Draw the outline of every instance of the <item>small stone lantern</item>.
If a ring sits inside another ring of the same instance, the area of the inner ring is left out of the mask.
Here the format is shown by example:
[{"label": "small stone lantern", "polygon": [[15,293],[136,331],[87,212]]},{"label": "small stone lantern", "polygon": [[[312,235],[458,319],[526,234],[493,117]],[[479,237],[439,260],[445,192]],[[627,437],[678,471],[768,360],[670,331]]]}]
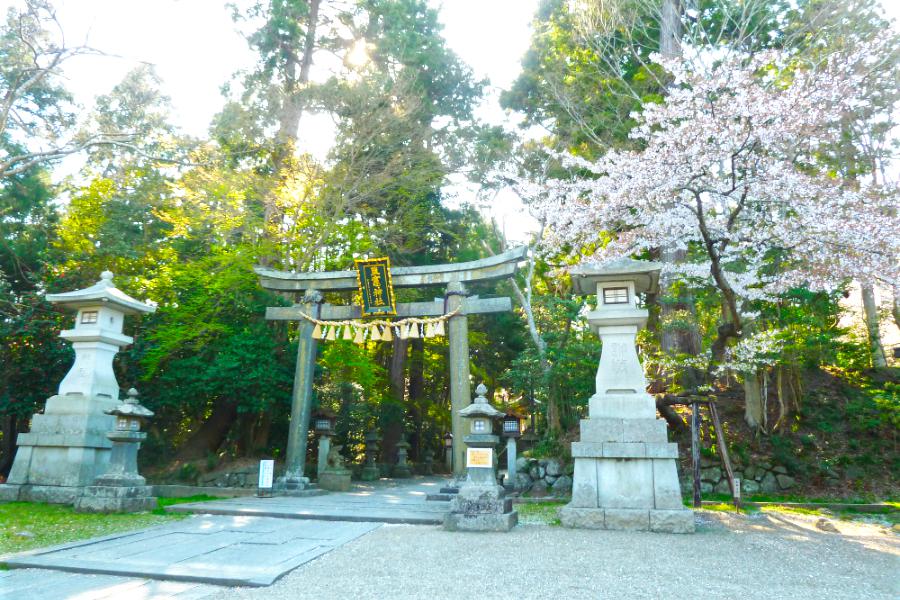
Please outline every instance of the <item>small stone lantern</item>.
[{"label": "small stone lantern", "polygon": [[397,462],[393,470],[393,478],[408,478],[412,477],[412,471],[407,461],[408,457],[408,451],[411,446],[405,439],[401,439],[396,445],[397,449]]},{"label": "small stone lantern", "polygon": [[335,434],[336,415],[326,409],[321,409],[313,415],[314,430],[319,436],[318,447],[317,475],[321,480],[321,475],[327,467],[327,459],[331,445],[331,437]]},{"label": "small stone lantern", "polygon": [[508,489],[515,486],[516,472],[517,448],[517,438],[521,436],[521,425],[523,418],[514,412],[508,412],[502,421],[502,431],[503,435],[506,439],[507,463],[507,475],[505,483]]},{"label": "small stone lantern", "polygon": [[422,470],[422,475],[430,476],[434,474],[434,451],[430,448],[426,448],[423,453]]},{"label": "small stone lantern", "polygon": [[472,404],[459,411],[460,416],[470,421],[470,434],[464,438],[467,448],[466,458],[467,476],[458,493],[451,501],[451,507],[444,520],[445,529],[453,531],[509,531],[517,522],[517,513],[512,510],[512,500],[505,498],[505,490],[497,484],[495,447],[499,442],[498,436],[493,435],[492,421],[505,415],[493,407],[486,399],[487,388],[481,383],[476,389],[476,397]]},{"label": "small stone lantern", "polygon": [[374,429],[365,434],[365,464],[362,470],[360,478],[364,481],[377,481],[380,477],[380,470],[377,464],[376,459],[378,448],[378,444],[381,439]]},{"label": "small stone lantern", "polygon": [[449,473],[453,473],[453,437],[452,433],[448,432],[443,435],[443,443],[445,451],[445,456],[446,468]]},{"label": "small stone lantern", "polygon": [[107,472],[95,479],[94,485],[85,488],[84,494],[76,500],[75,509],[79,512],[134,512],[150,510],[157,506],[156,498],[152,496],[152,487],[146,485],[146,479],[138,474],[137,457],[140,444],[147,436],[141,429],[143,425],[154,413],[138,403],[138,391],[132,388],[127,391],[127,398],[123,403],[105,412],[115,417],[115,429],[106,435],[113,442]]}]

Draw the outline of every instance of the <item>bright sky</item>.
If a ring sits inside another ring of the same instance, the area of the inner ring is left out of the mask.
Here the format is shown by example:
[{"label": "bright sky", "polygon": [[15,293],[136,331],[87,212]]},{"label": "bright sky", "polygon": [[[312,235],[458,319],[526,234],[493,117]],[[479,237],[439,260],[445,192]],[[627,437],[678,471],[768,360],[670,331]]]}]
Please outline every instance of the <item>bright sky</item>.
[{"label": "bright sky", "polygon": [[[223,106],[220,88],[236,71],[252,66],[254,57],[232,21],[225,0],[55,0],[58,16],[69,44],[85,43],[112,56],[106,57],[76,57],[65,66],[69,87],[80,105],[89,108],[97,95],[107,93],[130,70],[142,62],[152,63],[163,82],[163,92],[171,98],[173,108],[172,121],[185,132],[200,137],[205,136],[211,117]],[[478,77],[487,77],[491,82],[488,99],[478,111],[479,116],[494,123],[502,122],[506,118],[498,102],[499,90],[509,86],[518,74],[520,61],[529,44],[531,20],[539,0],[445,0],[432,3],[439,8],[449,46],[471,66]],[[525,240],[534,225],[513,193],[503,193],[484,210],[504,227],[513,239]],[[323,158],[333,138],[331,120],[325,115],[305,116],[301,148]],[[475,201],[475,188],[456,182],[448,190],[448,205]],[[70,160],[60,171],[71,173],[79,167]],[[3,11],[17,0],[0,0]],[[250,0],[235,0],[236,5],[250,5]]]},{"label": "bright sky", "polygon": [[[141,61],[154,64],[163,82],[163,91],[172,99],[174,123],[190,134],[204,136],[212,115],[223,105],[219,89],[235,72],[252,64],[254,57],[237,31],[223,0],[54,0],[69,44],[86,43],[113,56],[107,57],[78,57],[67,64],[68,86],[82,106],[90,108],[96,96],[107,92]],[[493,87],[478,116],[495,123],[501,123],[505,117],[498,103],[498,90],[509,86],[518,74],[520,60],[528,46],[530,35],[529,24],[538,4],[535,0],[431,0],[438,7],[449,46],[474,69],[476,75],[489,78]],[[513,194],[509,191],[497,197],[486,211],[497,220],[511,239],[524,240],[534,225]],[[324,156],[332,137],[328,117],[307,117],[303,145],[316,156]],[[451,203],[474,201],[475,188],[457,183],[450,188]],[[889,15],[900,21],[900,0],[881,0]],[[2,12],[17,0],[0,0]],[[249,0],[232,0],[239,5],[249,4]]]}]

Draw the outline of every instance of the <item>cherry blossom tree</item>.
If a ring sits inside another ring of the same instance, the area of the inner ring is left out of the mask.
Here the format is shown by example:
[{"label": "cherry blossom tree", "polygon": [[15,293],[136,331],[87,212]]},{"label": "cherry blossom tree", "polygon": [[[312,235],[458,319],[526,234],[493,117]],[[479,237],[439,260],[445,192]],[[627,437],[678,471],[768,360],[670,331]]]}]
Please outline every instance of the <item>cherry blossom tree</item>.
[{"label": "cherry blossom tree", "polygon": [[[642,150],[612,150],[593,163],[571,155],[563,158],[574,174],[569,179],[552,181],[536,208],[547,225],[544,244],[549,251],[569,250],[579,261],[605,262],[674,243],[696,259],[676,267],[694,284],[712,284],[722,295],[724,319],[712,346],[712,358],[722,360],[729,345],[753,334],[751,301],[772,298],[793,287],[804,286],[816,290],[833,289],[852,277],[866,284],[879,279],[890,283],[898,280],[899,224],[895,209],[900,197],[896,188],[873,182],[849,185],[825,172],[817,158],[837,134],[840,117],[866,101],[860,91],[874,62],[879,60],[879,41],[824,58],[814,66],[780,50],[749,55],[706,48],[686,48],[692,59],[652,57],[673,78],[664,103],[645,103],[631,134]],[[760,425],[759,409],[748,405],[747,420],[754,428]]]}]

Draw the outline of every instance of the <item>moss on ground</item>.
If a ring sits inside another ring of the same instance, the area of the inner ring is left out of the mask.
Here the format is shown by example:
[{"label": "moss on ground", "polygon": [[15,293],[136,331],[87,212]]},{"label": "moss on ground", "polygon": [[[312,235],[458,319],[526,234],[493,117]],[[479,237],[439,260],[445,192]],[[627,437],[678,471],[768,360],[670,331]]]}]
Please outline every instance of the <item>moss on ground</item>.
[{"label": "moss on ground", "polygon": [[160,498],[160,507],[150,513],[122,514],[104,514],[76,513],[71,506],[26,502],[0,503],[0,555],[60,544],[78,540],[135,530],[178,520],[188,516],[181,514],[164,514],[162,507],[176,503],[212,499],[208,496],[189,498]]}]

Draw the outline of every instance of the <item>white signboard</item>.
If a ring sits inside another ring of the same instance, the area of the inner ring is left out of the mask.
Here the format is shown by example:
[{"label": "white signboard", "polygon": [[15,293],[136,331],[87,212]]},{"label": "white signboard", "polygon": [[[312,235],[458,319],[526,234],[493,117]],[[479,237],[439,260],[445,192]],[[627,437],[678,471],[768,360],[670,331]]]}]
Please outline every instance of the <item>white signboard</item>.
[{"label": "white signboard", "polygon": [[492,468],[493,464],[493,448],[467,448],[466,461],[466,466],[469,467]]},{"label": "white signboard", "polygon": [[260,489],[270,489],[273,487],[274,465],[274,460],[260,460],[259,472],[258,487]]},{"label": "white signboard", "polygon": [[741,498],[741,478],[734,478],[734,498],[739,502]]}]

